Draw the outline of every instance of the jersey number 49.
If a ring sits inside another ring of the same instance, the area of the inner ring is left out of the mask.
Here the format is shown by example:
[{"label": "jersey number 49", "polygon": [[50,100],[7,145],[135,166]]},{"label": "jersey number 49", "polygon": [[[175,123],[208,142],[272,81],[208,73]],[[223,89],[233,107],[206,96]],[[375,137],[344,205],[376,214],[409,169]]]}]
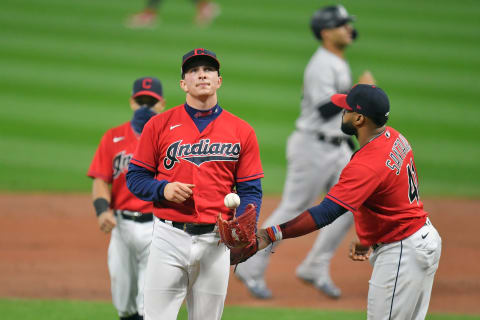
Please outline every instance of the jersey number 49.
[{"label": "jersey number 49", "polygon": [[413,158],[410,159],[410,164],[407,164],[406,169],[407,167],[408,181],[409,188],[408,195],[409,199],[410,203],[411,203],[416,200],[418,205],[419,198],[418,183],[418,181],[417,176],[414,164],[413,163]]}]

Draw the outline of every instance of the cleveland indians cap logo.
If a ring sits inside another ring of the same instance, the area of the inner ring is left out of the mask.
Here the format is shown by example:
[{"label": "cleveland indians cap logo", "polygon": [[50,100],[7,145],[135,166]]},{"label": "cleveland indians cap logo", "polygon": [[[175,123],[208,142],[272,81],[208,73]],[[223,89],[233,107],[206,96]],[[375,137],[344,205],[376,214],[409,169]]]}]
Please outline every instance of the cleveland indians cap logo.
[{"label": "cleveland indians cap logo", "polygon": [[182,140],[179,140],[173,143],[167,148],[166,155],[163,161],[164,168],[169,170],[173,168],[176,163],[182,159],[190,162],[198,166],[206,162],[215,161],[238,161],[239,156],[241,149],[240,143],[221,143],[223,142],[210,143],[210,139],[201,139],[198,143],[192,144],[181,144]]}]

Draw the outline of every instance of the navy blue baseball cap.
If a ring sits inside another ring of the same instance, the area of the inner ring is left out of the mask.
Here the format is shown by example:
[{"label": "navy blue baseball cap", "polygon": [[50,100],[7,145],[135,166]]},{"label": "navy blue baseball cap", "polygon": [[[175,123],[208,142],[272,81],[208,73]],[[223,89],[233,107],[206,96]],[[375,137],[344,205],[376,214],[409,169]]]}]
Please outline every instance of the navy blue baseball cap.
[{"label": "navy blue baseball cap", "polygon": [[202,48],[197,48],[195,49],[190,51],[183,56],[182,62],[182,66],[181,70],[183,75],[186,71],[187,71],[189,67],[193,62],[198,60],[200,59],[204,59],[210,62],[214,68],[215,67],[219,72],[220,66],[220,64],[215,53],[209,50]]},{"label": "navy blue baseball cap", "polygon": [[346,94],[336,94],[331,97],[331,101],[336,105],[349,111],[352,111],[363,115],[373,120],[378,125],[382,126],[387,122],[390,110],[390,105],[388,97],[382,89],[374,85],[361,84],[357,84]]},{"label": "navy blue baseball cap", "polygon": [[152,77],[143,77],[136,80],[133,85],[132,98],[135,98],[139,96],[146,95],[151,96],[159,100],[163,100],[163,94],[162,85],[159,79]]}]

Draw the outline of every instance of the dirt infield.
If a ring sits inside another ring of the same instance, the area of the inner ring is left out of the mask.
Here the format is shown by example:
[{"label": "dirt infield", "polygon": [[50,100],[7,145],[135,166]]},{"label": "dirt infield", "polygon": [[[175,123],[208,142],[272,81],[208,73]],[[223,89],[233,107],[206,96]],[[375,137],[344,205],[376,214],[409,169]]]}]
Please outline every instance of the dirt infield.
[{"label": "dirt infield", "polygon": [[[106,256],[109,237],[104,235],[98,230],[89,195],[64,195],[38,194],[24,195],[2,194],[0,200],[0,297],[51,298],[98,300],[110,300],[110,295]],[[480,238],[477,234],[480,223],[480,200],[430,199],[424,201],[433,223],[439,231],[443,239],[442,257],[434,285],[430,307],[430,312],[480,314],[480,277],[478,263],[480,259]],[[283,243],[272,257],[267,277],[267,281],[274,293],[274,300],[261,301],[251,298],[243,285],[232,274],[226,304],[278,307],[308,307],[313,308],[365,310],[368,285],[371,268],[368,262],[353,262],[346,258],[348,244],[353,235],[352,229],[342,243],[332,262],[332,276],[343,292],[342,298],[335,301],[328,299],[309,286],[296,279],[294,273],[296,267],[305,256],[313,242],[316,233],[301,238],[289,240]],[[278,203],[278,198],[266,197],[262,209],[262,219],[271,212]]]}]

